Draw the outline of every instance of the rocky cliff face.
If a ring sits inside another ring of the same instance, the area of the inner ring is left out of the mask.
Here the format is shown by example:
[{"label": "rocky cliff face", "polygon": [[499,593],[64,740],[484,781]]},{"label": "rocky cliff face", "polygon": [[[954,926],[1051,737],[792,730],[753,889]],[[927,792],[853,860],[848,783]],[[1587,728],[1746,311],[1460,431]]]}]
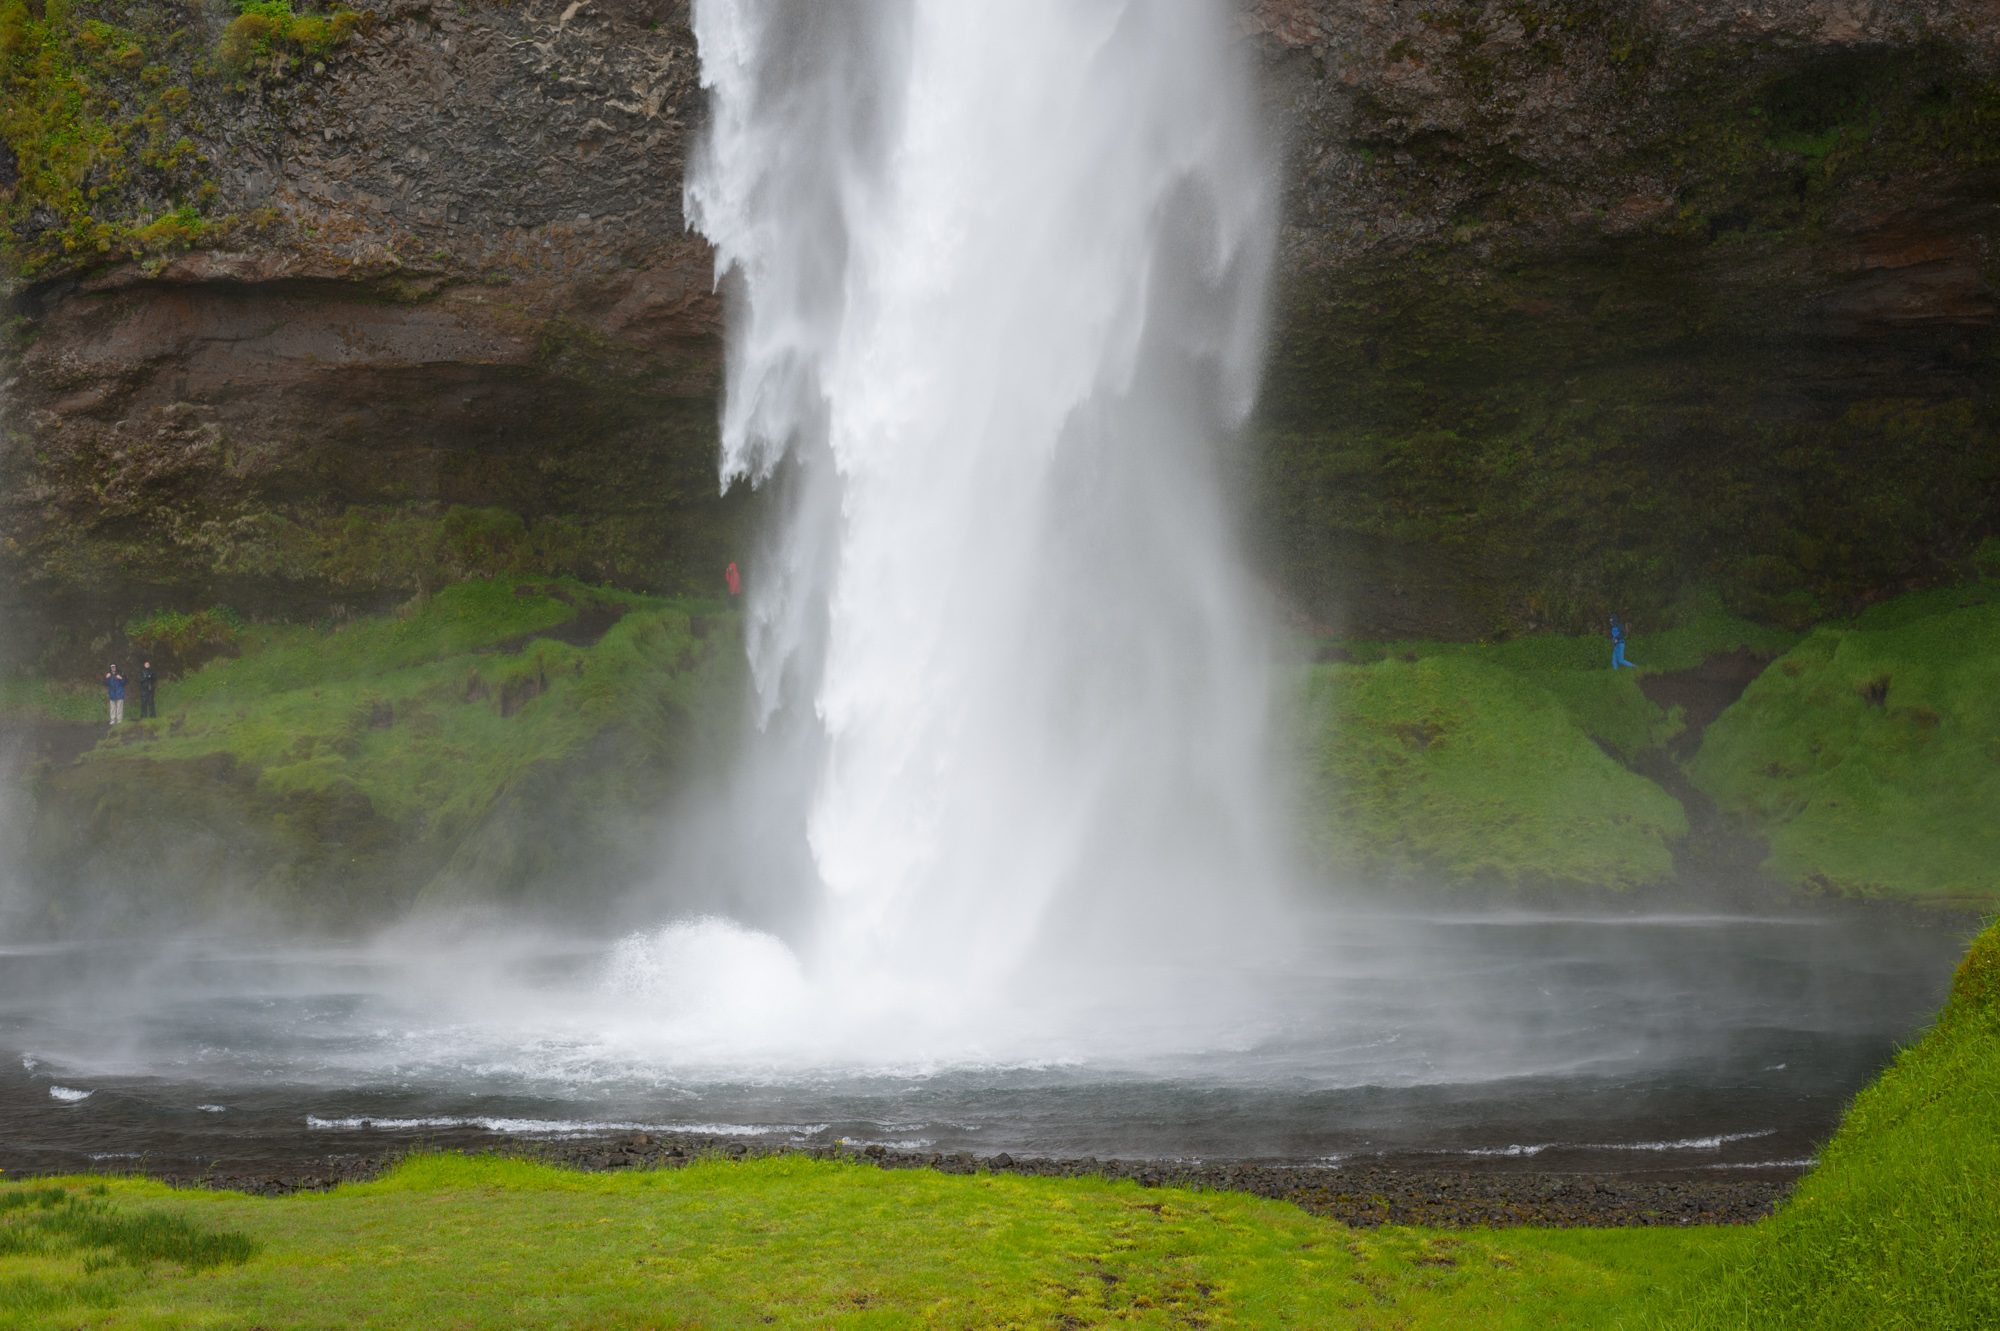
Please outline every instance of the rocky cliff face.
[{"label": "rocky cliff face", "polygon": [[[739,504],[719,503],[712,459],[720,322],[708,253],[682,226],[680,181],[699,90],[684,3],[382,4],[346,43],[308,64],[275,57],[237,78],[215,65],[230,14],[200,1],[154,5],[85,1],[75,11],[114,23],[188,95],[176,120],[202,158],[178,187],[202,202],[203,232],[163,250],[125,239],[109,253],[55,251],[21,181],[13,204],[17,331],[0,514],[20,601],[11,615],[57,637],[100,635],[148,604],[227,602],[244,611],[306,613],[406,592],[464,572],[552,569],[641,585],[672,586],[725,562]],[[118,63],[85,68],[123,112],[146,105],[147,83]],[[138,181],[94,205],[122,223],[166,207]]]},{"label": "rocky cliff face", "polygon": [[[2000,482],[1993,401],[2000,139],[2000,4],[1993,1],[1432,0],[1361,5],[1319,0],[1245,0],[1241,28],[1264,64],[1287,188],[1284,257],[1267,405],[1240,461],[1259,549],[1284,593],[1312,621],[1388,632],[1473,633],[1594,620],[1611,603],[1645,614],[1700,581],[1763,616],[1796,618],[1948,571],[1996,527]],[[745,504],[717,499],[712,462],[720,316],[707,253],[683,228],[680,181],[701,110],[686,0],[381,1],[335,45],[229,52],[231,9],[205,0],[4,0],[0,42],[9,99],[0,189],[14,287],[0,475],[0,552],[15,644],[87,646],[139,609],[222,600],[248,612],[313,613],[397,595],[459,573],[544,569],[661,588],[703,585],[737,547]],[[90,117],[102,149],[82,162],[48,147],[62,115]],[[91,88],[81,113],[44,95],[59,76]]]},{"label": "rocky cliff face", "polygon": [[1258,0],[1244,18],[1268,55],[1273,103],[1286,138],[1287,258],[1260,453],[1260,537],[1299,602],[1364,629],[1427,634],[1590,623],[1621,604],[1645,616],[1690,582],[1719,585],[1737,607],[1766,618],[1803,620],[1898,586],[1953,574],[2000,512],[2000,448],[1995,447],[1996,204],[2000,202],[2000,4],[1821,0],[1718,4],[1691,0],[1446,0],[1368,5]]}]

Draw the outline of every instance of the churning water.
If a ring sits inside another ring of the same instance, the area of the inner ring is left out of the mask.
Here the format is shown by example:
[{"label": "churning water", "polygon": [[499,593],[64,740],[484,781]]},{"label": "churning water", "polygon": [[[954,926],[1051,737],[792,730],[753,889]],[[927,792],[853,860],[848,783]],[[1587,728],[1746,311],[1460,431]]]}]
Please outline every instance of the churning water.
[{"label": "churning water", "polygon": [[[423,1140],[447,1144],[650,1128],[808,1144],[881,1142],[919,1151],[1301,1161],[1392,1159],[1495,1168],[1650,1170],[1729,1169],[1809,1158],[1849,1097],[1934,1008],[1962,938],[1870,918],[1574,918],[1513,916],[1401,919],[1343,914],[1299,923],[1315,962],[1278,975],[1106,962],[1113,980],[1254,997],[1267,1018],[1249,1026],[1182,1021],[1182,1007],[1159,1003],[1154,1027],[1139,1027],[1130,1008],[1056,1004],[988,1025],[978,1042],[955,1030],[928,1054],[915,1039],[890,1049],[751,982],[776,962],[703,944],[687,966],[660,971],[651,952],[487,939],[452,945],[417,939],[344,952],[121,944],[0,953],[0,1168],[69,1169],[108,1157],[165,1169],[209,1162],[281,1168]],[[729,1043],[711,1008],[767,1003],[756,1020],[795,1030],[758,1050]],[[662,1020],[660,983],[686,985],[684,1017]],[[777,946],[739,931],[738,948]]]},{"label": "churning water", "polygon": [[[1269,173],[1254,129],[1250,81],[1213,0],[699,0],[694,19],[714,122],[686,193],[690,219],[713,243],[733,316],[723,428],[723,477],[784,487],[787,522],[751,572],[749,649],[773,753],[766,799],[771,824],[803,827],[813,884],[805,914],[780,948],[713,925],[676,929],[653,941],[659,969],[757,974],[759,982],[721,1013],[740,1042],[829,1016],[895,1040],[915,1021],[924,1039],[984,1043],[1028,994],[1096,1002],[1106,953],[1126,948],[1224,971],[1270,941],[1282,835],[1266,757],[1270,635],[1230,539],[1212,470],[1211,444],[1240,422],[1254,395],[1273,222]],[[1129,1004],[1136,1012],[1201,1009],[1206,984]],[[707,990],[671,981],[655,994],[674,1015],[709,1003]]]}]

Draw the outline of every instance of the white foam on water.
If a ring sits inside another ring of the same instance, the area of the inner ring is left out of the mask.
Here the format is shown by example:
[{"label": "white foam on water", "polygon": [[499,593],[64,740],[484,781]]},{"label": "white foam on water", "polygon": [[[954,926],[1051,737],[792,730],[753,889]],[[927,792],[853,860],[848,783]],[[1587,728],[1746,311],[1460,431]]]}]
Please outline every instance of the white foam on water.
[{"label": "white foam on water", "polygon": [[49,1094],[51,1098],[64,1103],[77,1103],[89,1098],[93,1095],[93,1091],[73,1088],[59,1085],[49,1086]]},{"label": "white foam on water", "polygon": [[1735,1142],[1753,1140],[1776,1135],[1776,1128],[1751,1132],[1730,1133],[1663,1141],[1650,1141],[1602,1144],[1591,1149],[1655,1152],[1714,1150]]},{"label": "white foam on water", "polygon": [[310,1131],[410,1131],[440,1129],[474,1129],[508,1135],[533,1136],[574,1136],[637,1131],[676,1135],[805,1138],[826,1130],[827,1124],[653,1123],[644,1122],[445,1115],[405,1117],[383,1116],[348,1116],[328,1118],[309,1114],[304,1121]]},{"label": "white foam on water", "polygon": [[197,1110],[204,1113],[218,1114],[227,1112],[227,1107],[219,1104],[201,1104],[196,1106]]},{"label": "white foam on water", "polygon": [[1728,1144],[1776,1135],[1776,1128],[1751,1132],[1720,1134],[1670,1140],[1598,1143],[1553,1142],[1518,1144],[1488,1148],[1472,1148],[1446,1153],[1482,1157],[1520,1158],[1537,1156],[1552,1150],[1649,1152],[1703,1151],[1717,1150]]}]

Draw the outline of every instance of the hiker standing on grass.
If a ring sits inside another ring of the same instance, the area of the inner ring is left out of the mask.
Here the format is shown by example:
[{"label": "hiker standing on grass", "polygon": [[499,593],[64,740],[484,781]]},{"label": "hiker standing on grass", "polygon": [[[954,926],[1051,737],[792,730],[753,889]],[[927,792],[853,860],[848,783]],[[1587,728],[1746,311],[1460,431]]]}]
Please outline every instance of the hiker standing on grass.
[{"label": "hiker standing on grass", "polygon": [[1612,667],[1614,671],[1621,668],[1638,668],[1625,657],[1626,641],[1626,629],[1617,616],[1613,615],[1610,619],[1610,635],[1612,643]]},{"label": "hiker standing on grass", "polygon": [[157,719],[156,698],[157,677],[150,661],[144,661],[139,679],[140,719]]},{"label": "hiker standing on grass", "polygon": [[123,720],[124,703],[126,692],[126,681],[114,663],[105,677],[110,726],[118,724]]}]

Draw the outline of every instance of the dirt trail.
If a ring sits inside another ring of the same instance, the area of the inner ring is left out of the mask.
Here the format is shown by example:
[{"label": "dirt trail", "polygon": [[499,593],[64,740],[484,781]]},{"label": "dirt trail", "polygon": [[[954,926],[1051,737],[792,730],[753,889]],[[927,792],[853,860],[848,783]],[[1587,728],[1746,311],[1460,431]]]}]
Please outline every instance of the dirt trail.
[{"label": "dirt trail", "polygon": [[1686,728],[1665,746],[1629,758],[1617,755],[1627,768],[1655,783],[1681,803],[1686,813],[1690,834],[1674,852],[1678,882],[1699,891],[1733,897],[1747,892],[1781,891],[1760,870],[1769,850],[1761,838],[1744,832],[1724,818],[1712,799],[1693,785],[1682,766],[1698,751],[1706,730],[1764,670],[1771,659],[1743,650],[1711,656],[1689,670],[1644,674],[1639,682],[1642,693],[1658,707],[1681,708]]}]

